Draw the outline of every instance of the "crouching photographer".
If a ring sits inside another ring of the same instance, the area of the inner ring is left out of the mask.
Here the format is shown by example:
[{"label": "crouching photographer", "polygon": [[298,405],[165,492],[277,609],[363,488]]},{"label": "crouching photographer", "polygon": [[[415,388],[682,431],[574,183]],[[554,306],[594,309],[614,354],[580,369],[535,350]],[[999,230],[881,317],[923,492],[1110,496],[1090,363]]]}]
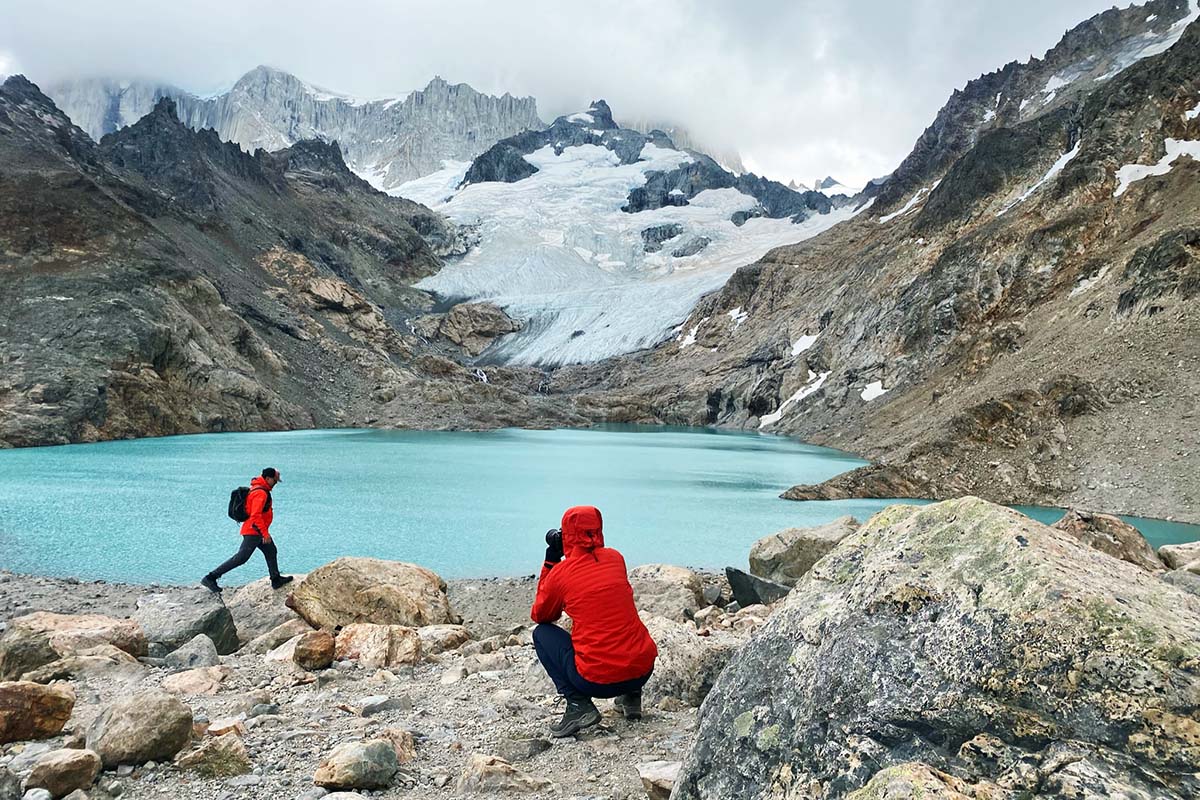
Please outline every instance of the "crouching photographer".
[{"label": "crouching photographer", "polygon": [[[641,718],[641,691],[651,674],[658,649],[637,612],[623,557],[617,550],[605,547],[600,510],[587,505],[568,508],[563,517],[561,530],[552,530],[546,534],[547,551],[530,617],[538,624],[532,634],[538,658],[568,705],[561,720],[549,730],[554,737],[565,737],[599,722],[601,716],[591,698],[615,698],[617,706],[628,720]],[[571,634],[554,624],[565,613],[573,620]]]}]

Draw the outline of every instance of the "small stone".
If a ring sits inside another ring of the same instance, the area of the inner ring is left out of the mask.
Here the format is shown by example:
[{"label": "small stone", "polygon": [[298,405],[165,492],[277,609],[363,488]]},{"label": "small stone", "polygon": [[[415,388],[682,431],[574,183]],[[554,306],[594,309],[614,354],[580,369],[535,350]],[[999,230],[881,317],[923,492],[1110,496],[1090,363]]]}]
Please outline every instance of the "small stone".
[{"label": "small stone", "polygon": [[326,789],[368,789],[389,787],[399,767],[395,749],[390,741],[376,739],[365,742],[350,742],[339,745],[323,760],[314,775],[314,783]]},{"label": "small stone", "polygon": [[476,753],[469,758],[460,776],[456,789],[459,793],[516,791],[531,792],[544,790],[552,786],[551,782],[543,778],[529,775],[516,769],[506,760],[497,756]]},{"label": "small stone", "polygon": [[246,747],[240,737],[235,734],[228,734],[203,740],[199,748],[179,758],[176,763],[179,768],[193,771],[205,778],[233,777],[246,774],[251,771],[252,767]]},{"label": "small stone", "polygon": [[397,728],[387,728],[380,733],[379,738],[389,742],[392,746],[396,753],[398,763],[403,764],[413,760],[416,755],[416,745],[414,735],[409,731]]},{"label": "small stone", "polygon": [[294,648],[293,655],[294,662],[303,669],[310,671],[325,669],[333,663],[336,644],[334,637],[325,630],[317,630],[302,635]]},{"label": "small stone", "polygon": [[519,738],[515,739],[503,738],[497,744],[497,754],[510,763],[528,760],[550,749],[553,745],[549,740],[542,738]]},{"label": "small stone", "polygon": [[222,736],[226,734],[233,733],[244,736],[245,730],[244,724],[246,717],[245,713],[241,713],[236,715],[217,719],[210,722],[207,729],[208,736]]},{"label": "small stone", "polygon": [[678,778],[683,763],[676,761],[654,761],[637,765],[637,769],[648,798],[648,800],[668,800],[674,785]]},{"label": "small stone", "polygon": [[441,684],[446,685],[451,685],[457,683],[463,679],[469,674],[465,666],[459,665],[448,668],[443,674],[440,680]]},{"label": "small stone", "polygon": [[361,710],[361,716],[366,717],[392,710],[410,710],[414,707],[412,701],[408,696],[391,697],[384,695],[373,695],[359,700],[358,704]]}]

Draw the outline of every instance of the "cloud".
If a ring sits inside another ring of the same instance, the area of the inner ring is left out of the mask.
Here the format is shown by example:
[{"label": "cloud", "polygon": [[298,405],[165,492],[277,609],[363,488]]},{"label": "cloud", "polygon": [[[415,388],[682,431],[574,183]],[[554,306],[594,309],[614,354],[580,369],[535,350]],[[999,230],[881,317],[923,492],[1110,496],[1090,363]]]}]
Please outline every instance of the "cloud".
[{"label": "cloud", "polygon": [[1003,4],[980,0],[862,0],[851,4],[822,0],[678,0],[650,3],[628,0],[583,4],[529,0],[516,4],[455,0],[433,3],[361,0],[333,5],[315,0],[212,0],[206,4],[115,0],[104,3],[78,3],[65,0],[5,0],[5,26],[0,31],[0,67],[17,62],[36,83],[88,76],[151,78],[203,93],[226,87],[260,62],[286,69],[313,83],[366,98],[401,94],[424,85],[435,73],[486,92],[536,96],[543,119],[583,107],[598,96],[609,100],[616,117],[682,124],[715,149],[734,149],[772,178],[810,181],[829,172],[847,183],[859,183],[894,169],[952,91],[987,70],[1046,51],[1068,28],[1111,4],[1111,0],[1012,0]]}]

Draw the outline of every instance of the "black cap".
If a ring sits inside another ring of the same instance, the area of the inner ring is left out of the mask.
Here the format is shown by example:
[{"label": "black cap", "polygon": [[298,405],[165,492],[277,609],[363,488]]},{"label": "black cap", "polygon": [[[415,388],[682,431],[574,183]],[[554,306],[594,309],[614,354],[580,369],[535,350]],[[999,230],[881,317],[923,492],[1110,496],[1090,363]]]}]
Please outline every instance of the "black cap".
[{"label": "black cap", "polygon": [[281,482],[281,477],[278,471],[272,467],[267,467],[262,470],[261,475],[264,478],[268,478],[273,479],[277,482]]}]

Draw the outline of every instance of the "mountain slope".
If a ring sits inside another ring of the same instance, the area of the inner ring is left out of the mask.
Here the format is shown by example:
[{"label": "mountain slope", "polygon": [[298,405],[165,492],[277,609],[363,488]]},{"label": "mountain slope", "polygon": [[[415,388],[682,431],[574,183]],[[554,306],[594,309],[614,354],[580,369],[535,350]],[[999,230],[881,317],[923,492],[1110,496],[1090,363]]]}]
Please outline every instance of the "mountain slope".
[{"label": "mountain slope", "polygon": [[483,95],[465,84],[452,85],[439,78],[403,98],[359,100],[310,85],[282,70],[259,66],[239,79],[229,91],[204,99],[170,86],[141,81],[86,80],[68,81],[51,86],[46,92],[70,118],[96,140],[143,117],[162,96],[175,99],[180,118],[193,129],[214,128],[222,139],[235,142],[251,153],[259,147],[269,151],[282,149],[306,138],[338,142],[350,167],[382,189],[440,170],[443,161],[471,159],[496,141],[525,129],[541,127],[534,99]]},{"label": "mountain slope", "polygon": [[[491,426],[539,418],[538,399],[521,397],[505,383],[531,380],[522,374],[494,371],[488,384],[445,357],[450,351],[406,333],[405,319],[424,313],[433,301],[410,284],[441,267],[437,252],[458,251],[457,231],[423,206],[379,193],[348,171],[336,146],[307,140],[275,153],[248,154],[209,131],[194,132],[178,120],[173,102],[165,98],[142,120],[94,143],[31,83],[17,75],[0,84],[0,284],[0,446],[17,446],[192,432],[353,425]],[[546,420],[571,419],[545,408]]]},{"label": "mountain slope", "polygon": [[[934,159],[924,135],[907,163],[919,163],[920,189],[905,195],[901,173],[883,184],[869,211],[801,244],[776,249],[700,302],[685,325],[687,339],[591,369],[562,370],[553,388],[618,418],[736,426],[790,434],[860,453],[878,463],[816,487],[796,487],[790,497],[901,496],[936,497],[972,493],[1007,502],[1081,505],[1154,515],[1200,519],[1200,480],[1194,467],[1200,441],[1195,422],[1200,384],[1200,319],[1194,297],[1198,293],[1200,189],[1200,24],[1190,24],[1167,51],[1140,60],[1053,109],[978,132],[970,121],[943,138],[958,143]],[[1173,9],[1177,19],[1195,18],[1195,8],[1154,2],[1135,14]],[[1111,62],[1111,53],[1094,52],[1094,63]],[[962,106],[957,93],[946,109]]]},{"label": "mountain slope", "polygon": [[499,342],[485,357],[493,361],[547,365],[592,361],[652,345],[679,333],[677,329],[701,295],[719,287],[737,266],[753,261],[774,246],[807,237],[854,213],[848,208],[835,212],[828,198],[817,192],[799,192],[751,174],[733,175],[705,154],[680,149],[661,131],[644,134],[618,125],[602,99],[585,111],[561,117],[544,130],[527,131],[499,142],[470,164],[460,163],[419,181],[397,187],[394,193],[416,199],[479,233],[479,246],[419,285],[448,299],[478,299],[496,303],[526,323],[521,332]]}]

